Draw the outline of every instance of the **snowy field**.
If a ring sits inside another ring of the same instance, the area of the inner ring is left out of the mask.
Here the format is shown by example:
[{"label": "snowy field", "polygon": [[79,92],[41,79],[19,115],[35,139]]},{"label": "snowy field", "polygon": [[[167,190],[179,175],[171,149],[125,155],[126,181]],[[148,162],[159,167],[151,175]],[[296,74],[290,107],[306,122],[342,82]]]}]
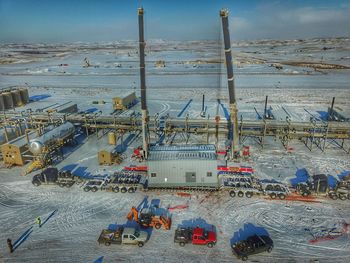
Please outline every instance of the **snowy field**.
[{"label": "snowy field", "polygon": [[[231,252],[229,243],[237,241],[253,233],[268,233],[274,241],[274,249],[271,254],[265,253],[249,257],[250,262],[348,262],[350,257],[350,237],[348,233],[335,239],[309,244],[311,239],[333,229],[341,231],[344,223],[350,223],[350,202],[322,198],[307,203],[264,199],[260,197],[232,199],[227,192],[217,192],[212,194],[192,193],[190,197],[183,197],[174,192],[137,192],[133,194],[111,193],[107,192],[85,193],[78,184],[69,189],[50,186],[37,188],[31,184],[31,175],[21,177],[24,167],[4,168],[0,169],[0,262],[94,262],[102,257],[105,262],[240,262]],[[336,97],[335,107],[340,111],[350,113],[350,39],[314,39],[305,41],[263,41],[234,43],[233,52],[239,114],[246,119],[256,119],[263,111],[265,96],[269,95],[269,105],[277,118],[284,119],[283,111],[288,111],[294,120],[308,121],[312,115],[321,119],[331,102],[332,96]],[[0,45],[0,89],[12,86],[29,86],[30,96],[48,94],[47,98],[16,109],[20,111],[30,108],[34,110],[69,101],[77,102],[80,111],[96,108],[108,116],[112,111],[111,98],[135,90],[139,94],[137,44],[132,42],[119,43],[58,45],[60,46]],[[227,108],[228,95],[222,49],[214,42],[193,42],[189,43],[154,41],[148,45],[146,71],[149,110],[151,114],[169,115],[174,118],[179,115],[189,100],[193,100],[180,117],[200,118],[202,94],[206,95],[207,114],[226,116],[223,108]],[[246,140],[243,144],[251,146],[251,159],[241,164],[254,167],[258,178],[273,179],[287,183],[305,169],[310,174],[323,173],[337,179],[338,175],[350,172],[350,157],[333,142],[329,142],[324,153],[315,147],[311,153],[301,142],[291,141],[289,151],[285,150],[279,140],[271,137],[266,139],[264,150],[253,140]],[[172,211],[172,230],[150,230],[150,239],[143,248],[113,245],[108,247],[98,245],[97,240],[102,229],[127,223],[126,217],[132,206],[143,206],[158,201],[163,208],[185,205],[189,208]],[[66,158],[56,166],[60,169],[70,167],[77,173],[104,174],[118,170],[127,165],[133,164],[130,157],[133,148],[142,144],[140,137],[131,142],[126,152],[128,158],[119,166],[106,167],[98,166],[96,153],[107,146],[107,136],[98,139],[94,135],[89,138],[80,138],[78,147],[64,151]],[[218,244],[212,249],[190,245],[183,247],[174,244],[174,230],[178,225],[209,226],[215,225],[218,236]],[[9,254],[6,243],[7,238],[17,241],[14,253]],[[40,229],[34,222],[38,215],[45,222]],[[91,67],[84,67],[84,57],[90,61]],[[165,67],[158,67],[160,59],[165,62]],[[103,99],[106,104],[92,104]],[[217,98],[223,102],[224,107],[218,105]],[[333,68],[329,65],[338,65],[344,68]],[[199,136],[191,142],[201,142]],[[175,142],[182,143],[179,135]],[[132,110],[138,111],[138,104]]]}]

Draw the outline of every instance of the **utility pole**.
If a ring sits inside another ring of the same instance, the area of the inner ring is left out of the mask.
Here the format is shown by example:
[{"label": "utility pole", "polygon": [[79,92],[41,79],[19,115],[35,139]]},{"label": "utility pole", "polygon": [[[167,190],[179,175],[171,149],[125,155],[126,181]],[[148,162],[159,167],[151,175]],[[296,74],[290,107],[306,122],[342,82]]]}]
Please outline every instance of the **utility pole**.
[{"label": "utility pole", "polygon": [[148,114],[146,100],[146,91],[145,68],[145,53],[144,30],[144,21],[143,17],[144,13],[144,9],[142,8],[138,8],[138,13],[139,35],[139,45],[140,67],[140,79],[141,97],[141,101],[142,123],[142,134],[143,144],[144,158],[147,159],[148,155]]},{"label": "utility pole", "polygon": [[225,54],[227,73],[228,83],[229,97],[230,117],[232,128],[231,126],[233,135],[231,149],[231,159],[234,158],[234,153],[239,151],[239,132],[238,128],[237,109],[235,94],[234,81],[232,58],[230,39],[229,29],[228,14],[228,10],[223,9],[219,11],[222,22]]}]

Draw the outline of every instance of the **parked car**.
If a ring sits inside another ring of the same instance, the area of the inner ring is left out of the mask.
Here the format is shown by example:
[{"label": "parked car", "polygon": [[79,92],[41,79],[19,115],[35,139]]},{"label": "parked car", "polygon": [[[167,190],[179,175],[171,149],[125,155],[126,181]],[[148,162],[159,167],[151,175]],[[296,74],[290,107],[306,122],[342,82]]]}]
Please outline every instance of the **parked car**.
[{"label": "parked car", "polygon": [[271,238],[269,236],[265,235],[259,235],[255,234],[255,235],[248,237],[246,240],[240,241],[232,245],[232,250],[235,255],[240,259],[244,261],[246,261],[250,255],[266,252],[270,253],[272,251],[273,247],[273,242]]},{"label": "parked car", "polygon": [[147,242],[148,236],[147,232],[143,231],[140,231],[134,228],[130,227],[122,227],[114,231],[106,229],[102,231],[99,237],[98,242],[99,244],[103,244],[107,246],[109,246],[112,244],[128,244],[137,245],[141,248]]},{"label": "parked car", "polygon": [[179,228],[175,230],[174,244],[175,243],[179,243],[180,246],[185,246],[185,244],[190,243],[197,245],[206,245],[210,248],[211,248],[217,243],[216,234],[214,231],[209,231],[199,227],[191,228],[183,228],[179,227]]}]

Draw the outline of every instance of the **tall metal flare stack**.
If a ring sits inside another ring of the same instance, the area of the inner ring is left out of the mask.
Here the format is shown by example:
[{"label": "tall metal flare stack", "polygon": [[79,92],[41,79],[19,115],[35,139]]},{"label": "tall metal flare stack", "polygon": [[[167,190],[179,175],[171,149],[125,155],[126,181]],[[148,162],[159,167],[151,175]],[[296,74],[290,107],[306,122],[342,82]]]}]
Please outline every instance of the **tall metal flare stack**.
[{"label": "tall metal flare stack", "polygon": [[224,42],[225,54],[227,73],[228,83],[229,97],[230,117],[232,128],[233,134],[231,150],[231,158],[234,158],[234,153],[239,151],[239,134],[238,127],[237,108],[235,95],[234,80],[231,48],[229,30],[228,13],[227,9],[220,10],[220,15],[222,22],[223,34]]},{"label": "tall metal flare stack", "polygon": [[142,122],[142,132],[144,156],[146,160],[148,156],[148,114],[146,100],[146,91],[145,68],[145,53],[144,30],[144,19],[143,21],[144,9],[142,8],[138,8],[138,12],[139,34],[139,45],[140,67],[140,78],[141,96],[141,100]]}]

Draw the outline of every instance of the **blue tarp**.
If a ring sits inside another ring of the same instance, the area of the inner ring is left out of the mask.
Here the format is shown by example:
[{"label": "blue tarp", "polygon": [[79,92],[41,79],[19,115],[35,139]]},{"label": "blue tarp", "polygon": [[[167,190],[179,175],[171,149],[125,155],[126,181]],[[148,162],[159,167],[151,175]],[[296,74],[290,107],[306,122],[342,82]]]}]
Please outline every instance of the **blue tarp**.
[{"label": "blue tarp", "polygon": [[322,111],[317,111],[317,112],[319,115],[321,119],[321,120],[326,121],[327,121],[329,113],[328,115],[328,112]]},{"label": "blue tarp", "polygon": [[86,110],[85,109],[85,113],[92,113],[98,111],[98,109],[96,108],[90,108]]},{"label": "blue tarp", "polygon": [[47,94],[42,94],[40,95],[34,95],[29,97],[29,100],[32,101],[38,101],[51,97],[51,95]]},{"label": "blue tarp", "polygon": [[105,257],[102,256],[100,257],[95,261],[92,263],[103,263],[103,258]]},{"label": "blue tarp", "polygon": [[230,115],[226,107],[220,102],[220,104],[222,108],[224,115],[227,121],[231,120],[230,119]]},{"label": "blue tarp", "polygon": [[327,175],[328,181],[328,183],[329,187],[333,188],[335,187],[337,183],[337,179],[333,176],[331,175]]},{"label": "blue tarp", "polygon": [[350,171],[348,170],[349,171],[345,171],[340,174],[337,175],[340,180],[344,180],[344,177],[348,176],[349,174],[350,176]]}]

